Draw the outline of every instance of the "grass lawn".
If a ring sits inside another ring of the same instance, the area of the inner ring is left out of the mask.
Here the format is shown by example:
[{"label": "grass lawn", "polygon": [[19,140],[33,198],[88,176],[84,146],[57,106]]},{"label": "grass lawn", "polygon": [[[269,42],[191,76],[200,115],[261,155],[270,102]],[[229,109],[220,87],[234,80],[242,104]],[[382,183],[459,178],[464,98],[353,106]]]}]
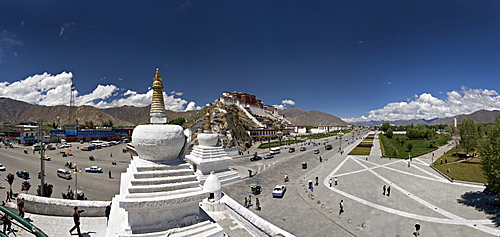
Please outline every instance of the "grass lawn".
[{"label": "grass lawn", "polygon": [[[481,168],[481,158],[478,157],[467,160],[467,162],[474,162],[479,164],[469,163],[455,162],[459,159],[455,155],[455,149],[452,149],[444,155],[438,159],[433,163],[433,167],[434,167],[442,172],[447,175],[447,176],[456,180],[482,183],[486,183],[487,181]],[[448,168],[451,169],[449,173],[447,172]],[[444,163],[446,159],[449,163]]]},{"label": "grass lawn", "polygon": [[[398,152],[398,156],[390,156],[385,154],[386,146],[383,150],[384,152],[383,156],[397,158],[408,158],[408,152],[407,145],[409,142],[412,143],[413,147],[410,153],[411,157],[414,157],[422,155],[437,149],[438,148],[433,148],[429,147],[429,141],[425,140],[406,140],[402,147],[401,144],[396,141],[396,137],[402,137],[406,138],[406,135],[398,134],[394,134],[392,139],[387,139],[396,149]],[[451,138],[448,136],[438,135],[438,146],[441,146],[447,143]],[[381,144],[384,146],[386,144]]]},{"label": "grass lawn", "polygon": [[369,147],[356,147],[348,154],[351,155],[370,155],[371,148]]}]

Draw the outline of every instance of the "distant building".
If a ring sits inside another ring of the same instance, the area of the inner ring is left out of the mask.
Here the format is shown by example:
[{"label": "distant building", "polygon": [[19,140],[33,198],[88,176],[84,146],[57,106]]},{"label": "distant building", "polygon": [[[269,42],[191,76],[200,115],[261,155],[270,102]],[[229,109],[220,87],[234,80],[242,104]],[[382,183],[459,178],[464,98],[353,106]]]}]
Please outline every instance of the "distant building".
[{"label": "distant building", "polygon": [[216,100],[226,104],[233,104],[237,106],[246,111],[250,112],[251,114],[269,118],[274,119],[284,119],[284,116],[279,114],[277,108],[271,105],[264,105],[261,100],[256,98],[256,96],[251,94],[240,92],[232,92],[224,91],[221,96]]}]

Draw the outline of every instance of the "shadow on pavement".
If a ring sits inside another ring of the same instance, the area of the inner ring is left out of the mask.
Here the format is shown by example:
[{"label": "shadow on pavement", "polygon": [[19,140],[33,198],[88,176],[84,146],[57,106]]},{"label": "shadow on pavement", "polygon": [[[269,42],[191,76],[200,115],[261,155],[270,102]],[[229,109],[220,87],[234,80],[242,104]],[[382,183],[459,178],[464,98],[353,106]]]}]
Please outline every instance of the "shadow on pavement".
[{"label": "shadow on pavement", "polygon": [[492,220],[496,227],[500,227],[500,204],[499,200],[495,198],[495,195],[488,195],[479,191],[474,192],[467,192],[462,195],[460,199],[457,199],[457,202],[464,205],[474,207],[477,211],[481,211],[488,215],[488,218]]}]

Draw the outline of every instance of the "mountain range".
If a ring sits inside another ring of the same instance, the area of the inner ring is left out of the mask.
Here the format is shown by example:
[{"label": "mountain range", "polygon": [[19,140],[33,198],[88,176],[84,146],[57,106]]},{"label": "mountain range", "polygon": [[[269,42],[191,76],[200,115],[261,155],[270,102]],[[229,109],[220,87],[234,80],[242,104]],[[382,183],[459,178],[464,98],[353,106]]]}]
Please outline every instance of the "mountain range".
[{"label": "mountain range", "polygon": [[[5,124],[14,124],[22,122],[42,122],[45,124],[50,124],[54,123],[60,125],[78,123],[82,124],[86,121],[92,121],[95,125],[110,121],[116,126],[132,127],[141,124],[149,123],[149,116],[150,106],[140,107],[126,106],[104,109],[100,109],[90,106],[82,106],[70,107],[65,105],[51,106],[35,105],[20,101],[8,98],[0,98],[0,123]],[[315,110],[307,111],[302,110],[296,107],[291,107],[278,112],[284,115],[286,119],[295,125],[310,126],[326,125],[329,126],[346,126],[348,123],[335,116]],[[455,117],[460,124],[465,118],[470,118],[479,123],[492,123],[495,117],[500,115],[500,110],[493,111],[481,110],[470,114],[458,115],[453,117],[429,120],[410,120],[388,121],[374,121],[359,123],[367,126],[376,125],[386,122],[396,125],[421,124],[445,124],[452,125]],[[197,110],[181,112],[167,111],[167,118],[170,120],[182,117],[187,120],[198,119],[205,114],[203,110]],[[71,122],[69,117],[70,111],[72,111]]]}]

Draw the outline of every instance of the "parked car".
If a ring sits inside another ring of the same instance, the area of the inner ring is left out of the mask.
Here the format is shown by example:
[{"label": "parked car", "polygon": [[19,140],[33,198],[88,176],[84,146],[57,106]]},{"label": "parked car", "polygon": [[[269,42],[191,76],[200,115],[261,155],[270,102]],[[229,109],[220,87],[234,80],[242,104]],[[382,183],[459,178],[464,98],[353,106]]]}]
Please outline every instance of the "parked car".
[{"label": "parked car", "polygon": [[306,147],[302,147],[301,146],[300,151],[306,151]]},{"label": "parked car", "polygon": [[103,172],[102,168],[101,168],[97,166],[90,166],[92,167],[85,168],[85,172],[101,173],[103,173]]},{"label": "parked car", "polygon": [[314,152],[314,154],[319,154],[320,153],[319,149],[315,149]]},{"label": "parked car", "polygon": [[268,155],[265,155],[264,159],[269,159],[274,158],[274,155],[270,154],[266,154]]},{"label": "parked car", "polygon": [[295,152],[295,148],[289,148],[289,153]]},{"label": "parked car", "polygon": [[277,197],[283,197],[283,196],[286,191],[286,186],[284,185],[276,185],[272,193],[274,199],[274,197]]},{"label": "parked car", "polygon": [[0,171],[6,171],[6,167],[1,164],[0,165]]},{"label": "parked car", "polygon": [[19,178],[25,179],[29,179],[29,172],[27,171],[17,171],[16,174]]}]

